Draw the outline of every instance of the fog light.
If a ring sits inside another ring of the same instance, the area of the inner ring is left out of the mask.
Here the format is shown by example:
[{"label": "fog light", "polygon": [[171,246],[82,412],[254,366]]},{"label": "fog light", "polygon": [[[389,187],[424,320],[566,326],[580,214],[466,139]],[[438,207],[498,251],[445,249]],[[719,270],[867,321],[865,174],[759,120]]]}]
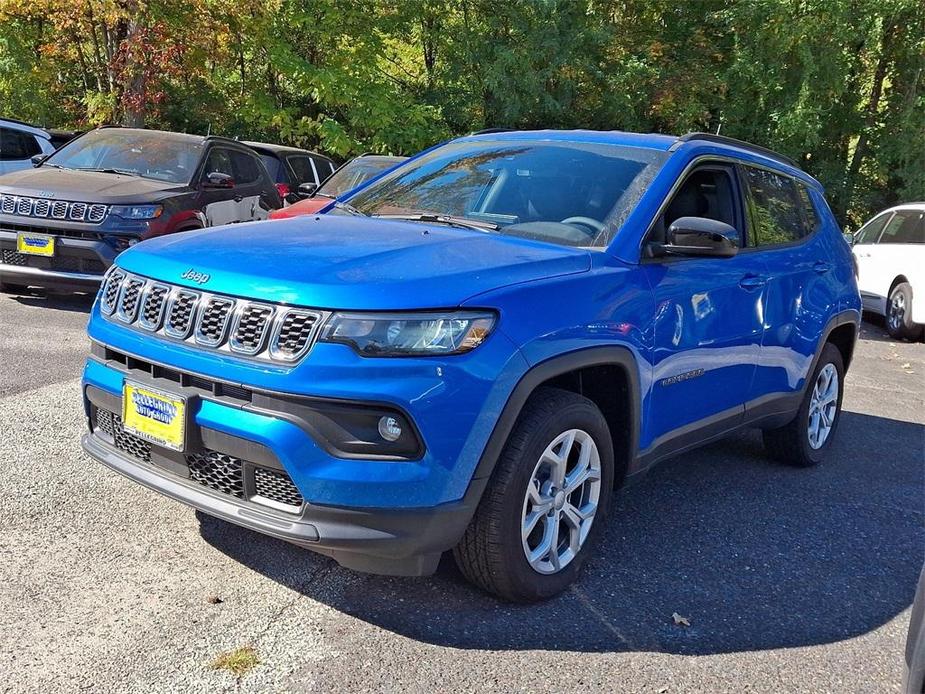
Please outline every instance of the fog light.
[{"label": "fog light", "polygon": [[402,434],[402,429],[398,421],[393,416],[383,416],[379,419],[378,426],[379,433],[384,440],[391,442],[398,440]]}]

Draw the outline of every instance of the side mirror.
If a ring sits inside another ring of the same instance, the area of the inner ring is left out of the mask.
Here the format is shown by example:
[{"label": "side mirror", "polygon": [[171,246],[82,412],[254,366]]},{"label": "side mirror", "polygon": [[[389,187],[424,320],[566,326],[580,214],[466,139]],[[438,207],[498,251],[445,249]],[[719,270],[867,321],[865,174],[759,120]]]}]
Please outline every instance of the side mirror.
[{"label": "side mirror", "polygon": [[720,257],[731,257],[736,255],[738,250],[739,234],[734,227],[719,221],[700,217],[681,217],[672,223],[667,232],[668,244],[652,244],[651,251],[654,256],[674,255],[681,256]]},{"label": "side mirror", "polygon": [[229,189],[235,187],[235,182],[232,176],[224,173],[216,172],[212,172],[208,174],[207,173],[203,186],[209,188],[214,188]]},{"label": "side mirror", "polygon": [[849,246],[853,246],[855,242],[855,237],[854,233],[845,231],[847,232],[843,232],[843,237]]},{"label": "side mirror", "polygon": [[318,184],[311,182],[301,183],[298,187],[298,193],[302,196],[309,197],[314,194],[318,187]]},{"label": "side mirror", "polygon": [[39,167],[49,156],[45,154],[36,154],[30,158],[33,167]]}]

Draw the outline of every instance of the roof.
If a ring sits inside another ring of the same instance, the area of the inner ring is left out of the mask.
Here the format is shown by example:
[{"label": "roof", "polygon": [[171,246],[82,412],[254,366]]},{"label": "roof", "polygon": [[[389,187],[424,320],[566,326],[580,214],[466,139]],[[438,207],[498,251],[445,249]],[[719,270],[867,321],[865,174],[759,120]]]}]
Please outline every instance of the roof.
[{"label": "roof", "polygon": [[479,140],[499,140],[503,141],[536,140],[617,145],[638,147],[667,152],[683,151],[687,152],[696,151],[714,155],[728,155],[740,160],[780,169],[806,182],[821,188],[816,180],[801,170],[794,160],[767,148],[724,136],[697,132],[679,136],[650,133],[637,133],[618,131],[572,130],[508,130],[497,128],[458,138],[460,141]]},{"label": "roof", "polygon": [[255,149],[268,151],[277,154],[287,153],[304,155],[309,154],[327,159],[331,158],[317,152],[299,148],[277,144],[252,141],[241,141],[241,143]]},{"label": "roof", "polygon": [[17,130],[28,132],[30,134],[39,136],[45,139],[49,139],[49,135],[46,130],[37,126],[15,119],[0,117],[0,124],[8,124],[13,126]]}]

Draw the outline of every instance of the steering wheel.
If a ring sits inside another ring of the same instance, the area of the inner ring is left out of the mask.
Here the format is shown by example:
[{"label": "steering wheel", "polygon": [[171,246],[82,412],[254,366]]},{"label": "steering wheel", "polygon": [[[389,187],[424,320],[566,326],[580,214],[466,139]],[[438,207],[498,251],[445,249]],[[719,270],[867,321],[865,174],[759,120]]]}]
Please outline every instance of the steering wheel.
[{"label": "steering wheel", "polygon": [[584,226],[593,230],[594,235],[600,234],[606,231],[606,226],[601,222],[593,218],[582,216],[574,216],[561,220],[561,223],[566,224],[576,224]]}]

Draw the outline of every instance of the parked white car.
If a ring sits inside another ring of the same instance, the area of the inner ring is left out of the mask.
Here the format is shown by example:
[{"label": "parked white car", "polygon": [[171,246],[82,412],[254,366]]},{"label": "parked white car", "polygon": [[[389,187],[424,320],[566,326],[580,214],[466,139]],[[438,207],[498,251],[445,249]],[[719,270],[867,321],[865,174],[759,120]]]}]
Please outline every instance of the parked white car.
[{"label": "parked white car", "polygon": [[29,168],[32,164],[31,160],[33,156],[41,154],[46,155],[51,153],[55,150],[55,146],[52,142],[52,134],[47,131],[16,120],[0,118],[0,175]]},{"label": "parked white car", "polygon": [[895,338],[916,339],[921,335],[925,318],[925,203],[912,203],[897,206],[881,212],[861,227],[853,236],[853,251],[858,267],[858,282],[864,310],[885,316],[888,333]]}]

